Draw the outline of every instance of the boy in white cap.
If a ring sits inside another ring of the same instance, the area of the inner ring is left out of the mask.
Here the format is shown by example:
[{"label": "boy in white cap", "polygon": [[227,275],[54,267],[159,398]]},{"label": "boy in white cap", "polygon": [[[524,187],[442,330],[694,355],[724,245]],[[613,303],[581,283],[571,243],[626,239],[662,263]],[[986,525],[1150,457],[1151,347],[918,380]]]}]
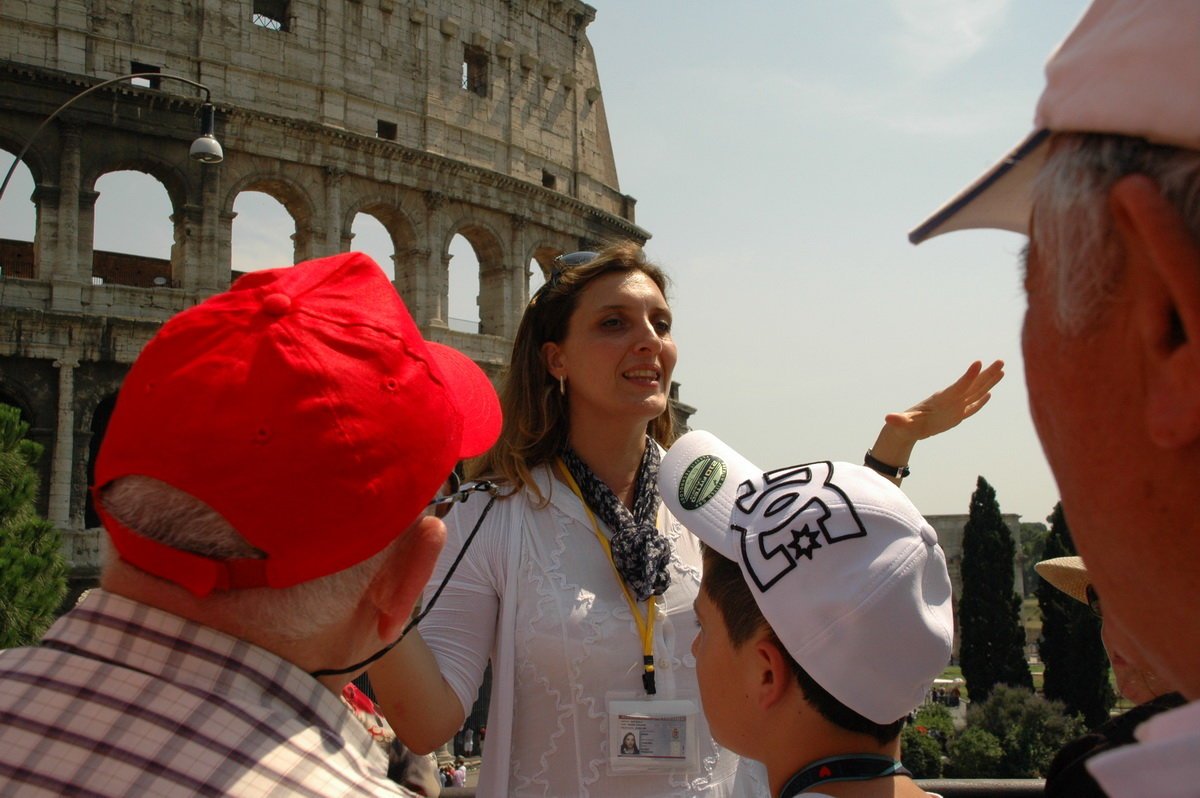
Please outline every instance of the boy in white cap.
[{"label": "boy in white cap", "polygon": [[766,764],[772,795],[926,796],[899,762],[899,734],[909,713],[918,706],[950,658],[953,630],[950,580],[936,534],[902,491],[872,470],[847,463],[816,462],[768,471],[759,469],[708,432],[691,432],[678,440],[663,459],[659,477],[660,493],[672,512],[706,544],[702,585],[695,607],[701,629],[693,645],[702,703],[715,738],[728,748]]}]

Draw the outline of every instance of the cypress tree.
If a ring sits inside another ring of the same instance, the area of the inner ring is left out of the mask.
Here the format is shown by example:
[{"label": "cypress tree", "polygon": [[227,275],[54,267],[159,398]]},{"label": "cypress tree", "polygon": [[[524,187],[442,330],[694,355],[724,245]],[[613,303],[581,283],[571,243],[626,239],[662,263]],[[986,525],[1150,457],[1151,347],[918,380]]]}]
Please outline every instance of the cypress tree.
[{"label": "cypress tree", "polygon": [[[1109,681],[1109,661],[1102,641],[1100,622],[1087,606],[1040,579],[1036,593],[1043,620],[1042,633],[1038,643],[1039,653],[1044,665],[1043,693],[1047,699],[1061,701],[1070,713],[1081,715],[1088,728],[1094,728],[1108,719],[1115,697]],[[1043,554],[1043,560],[1077,554],[1060,503],[1055,506],[1049,519],[1051,526]]]},{"label": "cypress tree", "polygon": [[52,622],[66,591],[66,567],[60,548],[60,534],[54,526],[37,515],[35,505],[39,482],[35,466],[42,453],[42,446],[23,437],[29,429],[16,408],[0,404],[0,649],[35,643]]},{"label": "cypress tree", "polygon": [[959,621],[961,633],[960,664],[973,703],[985,701],[996,684],[1032,689],[1032,680],[1024,655],[1024,630],[1020,621],[1021,598],[1015,594],[1013,573],[1015,550],[1010,531],[1003,521],[994,490],[981,475],[971,499],[969,518],[964,531],[962,563],[962,595],[959,602]]}]

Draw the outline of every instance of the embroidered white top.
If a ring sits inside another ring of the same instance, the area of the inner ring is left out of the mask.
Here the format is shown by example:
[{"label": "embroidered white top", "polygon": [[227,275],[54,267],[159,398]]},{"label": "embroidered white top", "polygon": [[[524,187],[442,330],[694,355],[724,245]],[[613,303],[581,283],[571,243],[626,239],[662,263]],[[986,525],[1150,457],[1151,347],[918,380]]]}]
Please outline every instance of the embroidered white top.
[{"label": "embroidered white top", "polygon": [[[539,509],[523,493],[496,503],[447,588],[419,628],[467,713],[475,700],[490,655],[494,660],[492,692],[478,796],[568,795],[591,796],[702,796],[716,798],[733,795],[737,756],[716,746],[702,717],[699,721],[701,771],[688,778],[663,774],[612,775],[608,771],[606,695],[612,690],[642,694],[642,655],[637,627],[608,559],[602,551],[581,500],[541,468],[535,476],[550,504]],[[672,542],[671,585],[662,597],[653,635],[658,697],[699,699],[691,643],[697,630],[692,605],[699,586],[701,556],[698,540],[661,507],[658,526]],[[425,598],[440,582],[486,504],[481,496],[457,507],[447,520],[448,539]]]}]

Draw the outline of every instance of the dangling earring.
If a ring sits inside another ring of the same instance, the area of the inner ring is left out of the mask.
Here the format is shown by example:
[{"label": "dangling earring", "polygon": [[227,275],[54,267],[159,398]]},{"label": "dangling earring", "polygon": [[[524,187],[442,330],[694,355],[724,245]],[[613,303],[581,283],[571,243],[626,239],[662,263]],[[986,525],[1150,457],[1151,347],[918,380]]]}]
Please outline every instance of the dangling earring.
[{"label": "dangling earring", "polygon": [[560,375],[558,379],[559,379],[560,394],[565,396],[565,375]]}]

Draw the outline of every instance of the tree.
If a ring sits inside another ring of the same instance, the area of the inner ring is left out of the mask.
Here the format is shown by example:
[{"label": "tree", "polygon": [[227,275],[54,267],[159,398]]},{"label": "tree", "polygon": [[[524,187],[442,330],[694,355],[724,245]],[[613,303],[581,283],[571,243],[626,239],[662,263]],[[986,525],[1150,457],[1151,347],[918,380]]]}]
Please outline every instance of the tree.
[{"label": "tree", "polygon": [[901,734],[901,760],[916,778],[940,778],[943,771],[943,759],[946,753],[946,746],[955,734],[953,718],[945,706],[935,703],[927,703],[917,709],[913,718],[905,727]]},{"label": "tree", "polygon": [[1048,530],[1045,524],[1038,522],[1020,522],[1020,538],[1021,566],[1023,574],[1023,581],[1026,594],[1032,593],[1039,582],[1039,578],[1034,569],[1035,564],[1046,557],[1043,552],[1048,535]]},{"label": "tree", "polygon": [[[1027,689],[998,684],[985,702],[972,704],[967,713],[967,727],[951,744],[947,775],[967,778],[1042,778],[1056,753],[1069,741],[1079,736],[1084,730],[1082,721],[1076,716],[1067,714],[1061,702],[1051,702]],[[994,739],[1000,749],[1000,757],[996,757],[987,735]]]},{"label": "tree", "polygon": [[904,728],[901,734],[901,760],[906,768],[912,773],[915,778],[924,779],[941,778],[943,770],[943,750],[941,744],[923,727],[910,724]]},{"label": "tree", "polygon": [[1014,546],[1010,531],[1003,521],[994,490],[981,475],[971,499],[969,517],[964,530],[962,564],[962,595],[959,602],[959,620],[961,633],[960,660],[963,675],[974,702],[985,701],[995,685],[1004,684],[1032,689],[1032,680],[1024,654],[1024,630],[1020,620],[1021,598],[1014,593]]},{"label": "tree", "polygon": [[[1039,654],[1045,666],[1043,692],[1047,699],[1062,701],[1068,712],[1081,715],[1089,728],[1094,728],[1107,720],[1116,698],[1109,681],[1109,661],[1102,641],[1100,623],[1087,606],[1041,580],[1036,593],[1043,620],[1042,633],[1038,642]],[[1049,519],[1051,526],[1043,554],[1044,559],[1075,555],[1075,550],[1060,502],[1055,507]]]},{"label": "tree", "polygon": [[66,591],[66,567],[60,548],[60,534],[54,526],[37,515],[35,505],[39,485],[35,466],[42,453],[42,446],[23,437],[29,429],[16,408],[0,404],[0,649],[30,644],[37,641],[52,622]]},{"label": "tree", "polygon": [[968,727],[949,744],[949,759],[945,767],[945,775],[952,778],[999,778],[1002,771],[1002,761],[1005,753],[999,741],[993,734],[979,727]]}]

